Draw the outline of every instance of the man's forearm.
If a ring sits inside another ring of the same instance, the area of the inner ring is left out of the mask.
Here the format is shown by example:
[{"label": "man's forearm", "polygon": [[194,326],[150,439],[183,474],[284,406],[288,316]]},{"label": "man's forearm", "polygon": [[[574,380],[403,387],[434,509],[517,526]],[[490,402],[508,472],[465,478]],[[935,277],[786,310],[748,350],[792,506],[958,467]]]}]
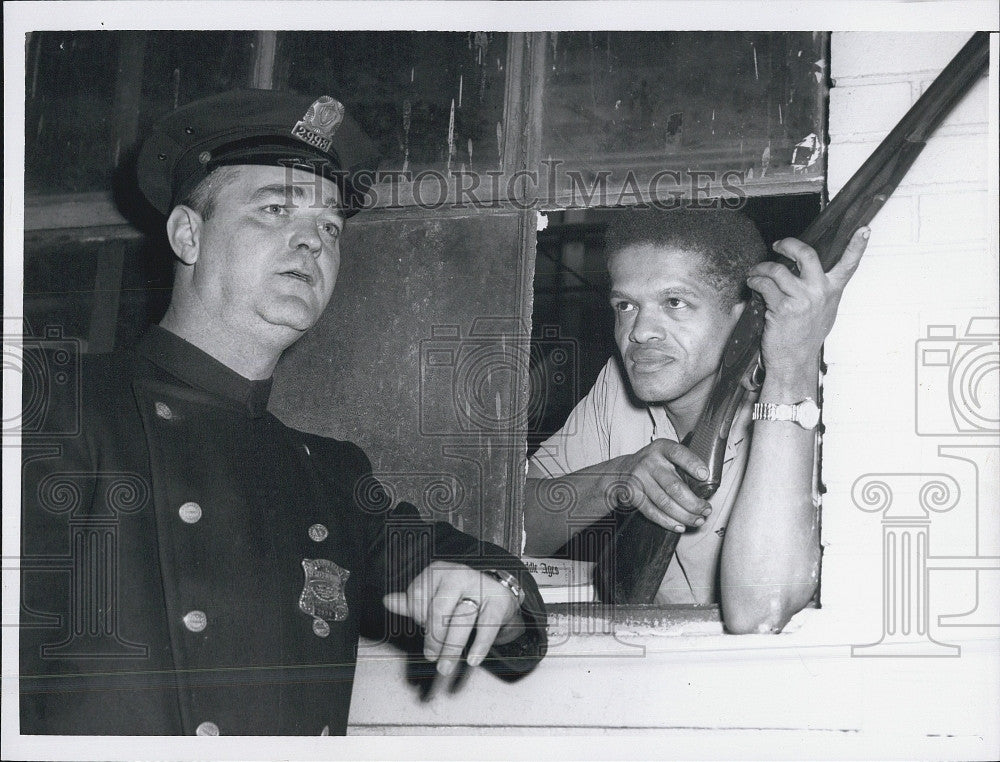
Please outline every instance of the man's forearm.
[{"label": "man's forearm", "polygon": [[564,545],[580,529],[610,513],[609,491],[620,477],[616,464],[617,458],[558,478],[542,478],[530,472],[526,482],[524,520],[526,537],[525,554],[541,556],[550,555]]},{"label": "man's forearm", "polygon": [[[728,523],[722,552],[720,578],[722,612],[727,628],[733,632],[777,632],[810,600],[817,585],[819,565],[818,510],[813,503],[813,473],[816,432],[787,421],[756,421],[745,475]],[[792,372],[769,374],[761,390],[760,402],[795,404],[807,397],[817,398],[818,360],[816,366]]]}]

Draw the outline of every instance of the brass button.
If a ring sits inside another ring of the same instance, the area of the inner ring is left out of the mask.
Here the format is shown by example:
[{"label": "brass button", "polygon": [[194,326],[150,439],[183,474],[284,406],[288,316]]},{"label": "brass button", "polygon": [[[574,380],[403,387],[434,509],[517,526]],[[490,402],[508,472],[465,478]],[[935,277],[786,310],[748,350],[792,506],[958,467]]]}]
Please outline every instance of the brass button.
[{"label": "brass button", "polygon": [[155,404],[155,411],[158,417],[165,420],[169,420],[174,416],[169,406],[165,403],[158,401]]},{"label": "brass button", "polygon": [[188,524],[193,524],[198,522],[202,516],[202,510],[199,504],[195,502],[186,502],[177,510],[182,521]]},{"label": "brass button", "polygon": [[183,616],[183,623],[188,630],[195,633],[199,633],[206,629],[207,625],[207,616],[203,611],[197,610],[192,610]]},{"label": "brass button", "polygon": [[199,724],[196,730],[196,735],[201,736],[219,736],[220,732],[218,727],[215,723],[206,721]]},{"label": "brass button", "polygon": [[322,523],[317,523],[309,526],[308,533],[309,537],[315,542],[321,542],[327,538],[329,534],[328,530]]},{"label": "brass button", "polygon": [[324,620],[318,617],[313,619],[312,627],[314,634],[324,639],[330,635],[331,629],[328,623]]}]

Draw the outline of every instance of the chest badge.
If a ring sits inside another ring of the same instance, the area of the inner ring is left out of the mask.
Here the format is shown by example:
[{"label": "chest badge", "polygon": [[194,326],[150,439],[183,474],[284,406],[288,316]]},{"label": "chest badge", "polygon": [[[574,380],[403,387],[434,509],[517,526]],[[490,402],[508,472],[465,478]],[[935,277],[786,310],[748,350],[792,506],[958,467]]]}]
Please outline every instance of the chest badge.
[{"label": "chest badge", "polygon": [[348,608],[345,593],[345,584],[351,572],[326,559],[302,559],[305,576],[304,586],[299,599],[299,609],[312,616],[327,621],[344,621],[348,615]]}]

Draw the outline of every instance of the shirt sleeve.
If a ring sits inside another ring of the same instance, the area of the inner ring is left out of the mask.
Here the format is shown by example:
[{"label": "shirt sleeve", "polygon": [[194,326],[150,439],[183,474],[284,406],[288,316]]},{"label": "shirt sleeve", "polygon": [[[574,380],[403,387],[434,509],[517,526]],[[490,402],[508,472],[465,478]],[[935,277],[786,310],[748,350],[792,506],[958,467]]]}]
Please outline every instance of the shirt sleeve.
[{"label": "shirt sleeve", "polygon": [[562,428],[543,443],[529,460],[528,478],[556,478],[610,459],[610,412],[615,396],[622,392],[619,372],[615,358],[611,358],[600,372],[594,385],[586,395],[573,409]]},{"label": "shirt sleeve", "polygon": [[353,493],[365,495],[365,506],[355,505],[363,546],[363,568],[349,580],[350,597],[363,604],[362,627],[366,634],[381,638],[388,631],[399,631],[406,628],[389,628],[391,618],[380,602],[385,593],[403,591],[433,561],[439,560],[462,564],[476,570],[503,570],[515,576],[527,595],[520,609],[526,630],[520,637],[505,645],[494,645],[483,665],[503,679],[514,679],[532,670],[546,653],[547,644],[545,608],[535,581],[521,561],[500,547],[462,532],[446,522],[430,522],[423,519],[414,505],[404,502],[393,505],[385,491],[373,476],[370,462],[360,447],[348,442],[336,442],[340,451],[334,462],[340,478],[347,484],[363,485]]}]

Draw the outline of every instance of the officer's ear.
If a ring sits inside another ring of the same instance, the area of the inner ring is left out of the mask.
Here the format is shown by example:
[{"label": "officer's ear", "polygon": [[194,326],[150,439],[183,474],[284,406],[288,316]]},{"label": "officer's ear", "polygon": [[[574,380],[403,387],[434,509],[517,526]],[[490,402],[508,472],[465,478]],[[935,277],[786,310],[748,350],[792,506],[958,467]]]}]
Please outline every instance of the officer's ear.
[{"label": "officer's ear", "polygon": [[171,212],[167,220],[166,226],[168,239],[175,254],[184,264],[192,265],[197,261],[200,250],[200,236],[203,223],[203,219],[199,213],[185,205],[177,205]]}]

